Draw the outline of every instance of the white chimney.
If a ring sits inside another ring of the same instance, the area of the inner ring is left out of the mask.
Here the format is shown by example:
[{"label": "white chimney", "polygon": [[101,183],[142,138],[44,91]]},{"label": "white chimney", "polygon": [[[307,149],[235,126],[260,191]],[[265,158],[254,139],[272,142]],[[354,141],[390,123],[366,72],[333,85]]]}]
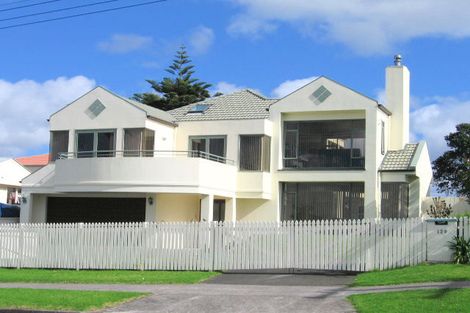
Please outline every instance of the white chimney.
[{"label": "white chimney", "polygon": [[390,136],[389,149],[394,150],[403,149],[405,144],[409,142],[409,122],[410,100],[410,73],[406,66],[401,65],[401,55],[395,55],[394,65],[386,67],[386,107],[392,112],[391,119]]}]

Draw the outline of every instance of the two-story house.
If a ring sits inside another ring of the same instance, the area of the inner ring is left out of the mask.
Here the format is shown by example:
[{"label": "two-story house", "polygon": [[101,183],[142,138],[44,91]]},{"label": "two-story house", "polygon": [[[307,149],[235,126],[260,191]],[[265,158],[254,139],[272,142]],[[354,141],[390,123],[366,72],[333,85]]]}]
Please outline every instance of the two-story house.
[{"label": "two-story house", "polygon": [[281,99],[270,99],[250,90],[242,90],[165,112],[119,96],[101,87],[96,88],[52,115],[50,119],[50,164],[23,180],[22,222],[77,222],[259,220],[267,221],[419,216],[422,211],[422,203],[428,192],[432,175],[426,143],[409,143],[409,72],[397,56],[394,65],[386,68],[386,104],[382,104],[326,77],[320,77]]}]

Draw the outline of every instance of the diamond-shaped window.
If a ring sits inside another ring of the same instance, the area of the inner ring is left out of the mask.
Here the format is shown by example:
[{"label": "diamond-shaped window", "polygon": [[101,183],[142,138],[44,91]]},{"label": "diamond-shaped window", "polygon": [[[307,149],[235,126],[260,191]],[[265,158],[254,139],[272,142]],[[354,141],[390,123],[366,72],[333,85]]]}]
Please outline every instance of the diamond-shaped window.
[{"label": "diamond-shaped window", "polygon": [[331,93],[327,88],[322,85],[312,94],[314,101],[315,104],[319,104],[325,101],[331,94]]},{"label": "diamond-shaped window", "polygon": [[88,116],[92,119],[96,118],[106,107],[98,100],[96,100],[91,104],[85,112]]}]

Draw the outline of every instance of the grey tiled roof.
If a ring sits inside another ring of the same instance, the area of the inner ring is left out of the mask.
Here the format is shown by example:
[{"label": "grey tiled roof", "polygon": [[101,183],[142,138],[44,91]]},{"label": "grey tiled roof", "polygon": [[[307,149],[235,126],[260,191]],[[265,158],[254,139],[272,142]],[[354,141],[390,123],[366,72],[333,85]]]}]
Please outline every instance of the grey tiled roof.
[{"label": "grey tiled roof", "polygon": [[403,150],[388,151],[385,156],[382,162],[380,169],[382,171],[402,171],[415,170],[411,165],[411,163],[415,154],[418,144],[406,144]]},{"label": "grey tiled roof", "polygon": [[[278,100],[272,99],[268,99],[251,90],[245,89],[230,94],[209,98],[203,101],[185,106],[169,111],[168,112],[178,121],[196,121],[219,120],[259,119],[264,119],[269,117],[269,113],[267,110],[271,104]],[[187,113],[194,105],[208,105],[209,107],[204,113]]]}]

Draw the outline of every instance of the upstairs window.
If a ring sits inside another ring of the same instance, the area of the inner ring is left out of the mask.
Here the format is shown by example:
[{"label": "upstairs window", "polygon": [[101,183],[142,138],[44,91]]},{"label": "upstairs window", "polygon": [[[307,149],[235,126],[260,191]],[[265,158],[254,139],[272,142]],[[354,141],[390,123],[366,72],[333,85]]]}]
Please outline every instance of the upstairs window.
[{"label": "upstairs window", "polygon": [[67,153],[68,151],[69,137],[69,131],[51,131],[50,134],[50,147],[49,151],[50,161],[54,161],[58,159],[60,155],[60,153]]},{"label": "upstairs window", "polygon": [[331,168],[341,169],[344,168],[363,169],[365,165],[365,120],[334,120],[330,121],[306,121],[284,122],[284,168],[291,168],[316,169]]},{"label": "upstairs window", "polygon": [[76,150],[78,158],[105,157],[115,157],[115,130],[87,130],[85,131],[77,131],[76,140]]},{"label": "upstairs window", "polygon": [[240,135],[240,149],[239,154],[240,163],[239,168],[243,171],[261,171],[270,172],[270,148],[271,138],[267,136],[263,135]]},{"label": "upstairs window", "polygon": [[136,157],[140,156],[151,157],[154,155],[154,147],[155,133],[153,130],[141,128],[134,128],[130,129],[124,129],[124,157]]},{"label": "upstairs window", "polygon": [[226,154],[226,136],[191,136],[189,139],[189,148],[191,151],[191,156],[205,158],[220,162],[225,162]]}]

